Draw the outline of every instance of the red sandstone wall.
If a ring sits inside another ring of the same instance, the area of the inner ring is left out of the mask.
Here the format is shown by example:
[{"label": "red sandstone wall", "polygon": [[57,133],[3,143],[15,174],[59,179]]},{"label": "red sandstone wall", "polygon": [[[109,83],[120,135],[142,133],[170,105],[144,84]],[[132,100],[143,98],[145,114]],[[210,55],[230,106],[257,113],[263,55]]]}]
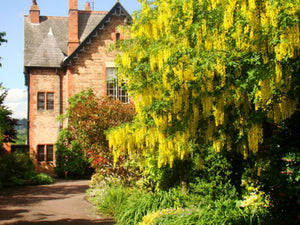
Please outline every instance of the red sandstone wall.
[{"label": "red sandstone wall", "polygon": [[[60,77],[55,69],[30,69],[30,90],[29,97],[30,95],[29,104],[29,143],[30,155],[34,160],[35,163],[40,171],[47,170],[51,169],[55,161],[55,157],[53,163],[37,162],[37,145],[46,145],[53,144],[57,141],[59,129],[59,124],[57,118],[60,113]],[[54,110],[37,110],[37,92],[54,92]]]},{"label": "red sandstone wall", "polygon": [[85,46],[85,51],[79,53],[78,59],[72,61],[72,67],[68,67],[68,98],[84,89],[91,88],[93,89],[95,94],[99,96],[102,96],[106,94],[106,63],[110,63],[114,62],[115,58],[115,52],[108,52],[110,45],[115,42],[115,37],[116,35],[115,30],[120,24],[124,24],[124,18],[118,17],[111,17],[112,22],[108,23],[105,27],[105,31],[101,31],[101,34],[97,37],[93,39],[92,44]]}]

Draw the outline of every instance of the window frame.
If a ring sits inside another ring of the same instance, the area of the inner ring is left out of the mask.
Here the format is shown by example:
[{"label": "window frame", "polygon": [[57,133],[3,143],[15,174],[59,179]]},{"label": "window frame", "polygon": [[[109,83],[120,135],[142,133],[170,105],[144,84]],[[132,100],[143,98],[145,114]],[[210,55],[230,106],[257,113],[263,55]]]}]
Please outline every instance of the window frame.
[{"label": "window frame", "polygon": [[[122,82],[121,86],[118,85],[118,79],[116,75],[116,68],[114,67],[106,67],[106,94],[109,98],[110,97],[115,100],[117,99],[123,102],[124,103],[128,103],[129,101],[129,97],[128,92],[121,88],[126,84],[126,82]],[[110,70],[114,72],[110,73],[109,72]]]},{"label": "window frame", "polygon": [[46,163],[50,163],[54,162],[54,145],[52,144],[41,144],[37,145],[37,161],[40,163],[44,162]]},{"label": "window frame", "polygon": [[37,91],[37,110],[40,111],[51,110],[49,111],[54,110],[55,100],[55,93],[50,91],[48,92],[39,91],[38,93]]}]

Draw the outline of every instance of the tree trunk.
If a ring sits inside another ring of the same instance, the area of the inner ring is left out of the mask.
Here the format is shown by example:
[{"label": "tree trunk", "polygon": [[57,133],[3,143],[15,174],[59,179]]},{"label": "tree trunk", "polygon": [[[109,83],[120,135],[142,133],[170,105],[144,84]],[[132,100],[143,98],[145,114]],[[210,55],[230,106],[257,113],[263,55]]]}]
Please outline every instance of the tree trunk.
[{"label": "tree trunk", "polygon": [[188,178],[187,173],[187,169],[188,161],[186,160],[184,160],[180,162],[180,168],[179,166],[180,172],[180,181],[181,193],[183,194],[187,194],[188,186],[188,181],[187,183]]}]

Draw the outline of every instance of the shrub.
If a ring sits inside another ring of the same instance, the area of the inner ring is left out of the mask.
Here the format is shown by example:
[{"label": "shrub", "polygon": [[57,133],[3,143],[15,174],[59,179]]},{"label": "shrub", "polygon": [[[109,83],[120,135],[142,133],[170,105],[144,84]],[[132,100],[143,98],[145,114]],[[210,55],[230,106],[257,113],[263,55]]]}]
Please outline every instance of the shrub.
[{"label": "shrub", "polygon": [[[92,90],[85,90],[69,98],[69,107],[65,115],[64,115],[59,119],[68,119],[68,128],[60,132],[60,138],[57,144],[57,149],[58,159],[56,172],[61,176],[65,173],[78,174],[83,171],[90,171],[86,169],[92,167],[99,173],[105,176],[121,178],[126,183],[130,183],[135,181],[135,179],[130,179],[138,173],[130,164],[126,158],[121,158],[120,163],[114,165],[111,149],[109,149],[105,133],[109,128],[120,125],[125,122],[131,122],[135,114],[134,104],[132,103],[125,104],[120,101],[112,99],[108,97],[97,97]],[[120,164],[127,164],[124,166]]]},{"label": "shrub", "polygon": [[65,178],[76,179],[90,177],[93,171],[91,167],[91,162],[87,156],[83,152],[78,141],[70,139],[71,133],[68,129],[64,129],[60,131],[59,138],[56,144],[56,166],[54,170],[56,174],[60,177]]},{"label": "shrub", "polygon": [[33,182],[36,184],[50,184],[54,183],[54,179],[50,176],[44,173],[39,173],[41,174],[38,174],[32,178]]},{"label": "shrub", "polygon": [[24,180],[30,180],[36,173],[34,169],[34,165],[31,158],[26,154],[18,151],[8,155],[4,155],[0,157],[0,180],[3,184],[4,185],[22,185],[24,184]]}]

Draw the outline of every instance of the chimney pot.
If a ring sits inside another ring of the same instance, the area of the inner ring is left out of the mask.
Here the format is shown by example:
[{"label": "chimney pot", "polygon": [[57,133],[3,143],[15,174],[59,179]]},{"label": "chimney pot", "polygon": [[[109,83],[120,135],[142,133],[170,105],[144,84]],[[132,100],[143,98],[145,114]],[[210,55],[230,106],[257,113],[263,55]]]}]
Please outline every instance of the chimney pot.
[{"label": "chimney pot", "polygon": [[86,2],[85,5],[85,6],[84,10],[87,11],[91,11],[91,7],[90,2]]}]

